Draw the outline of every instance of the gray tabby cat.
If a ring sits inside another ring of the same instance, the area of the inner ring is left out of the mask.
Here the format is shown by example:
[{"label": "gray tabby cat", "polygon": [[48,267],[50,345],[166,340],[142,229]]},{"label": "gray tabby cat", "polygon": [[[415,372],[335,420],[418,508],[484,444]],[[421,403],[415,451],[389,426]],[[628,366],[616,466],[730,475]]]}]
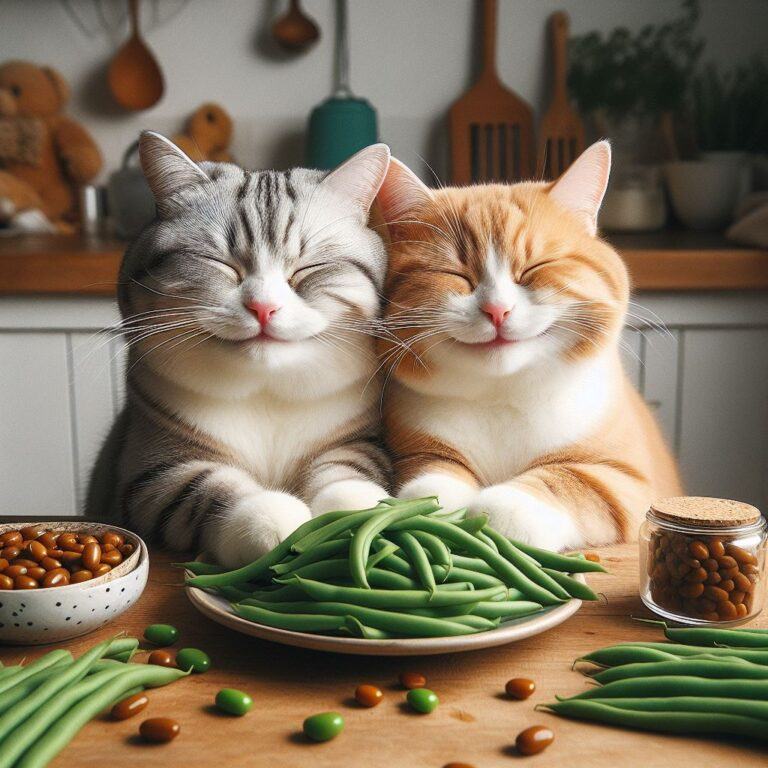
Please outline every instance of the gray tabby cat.
[{"label": "gray tabby cat", "polygon": [[329,510],[370,507],[388,494],[390,466],[379,442],[377,363],[370,326],[378,314],[387,258],[380,237],[368,227],[369,209],[389,167],[389,148],[380,144],[364,149],[329,175],[310,170],[246,172],[231,164],[195,163],[163,136],[145,131],[140,140],[141,163],[156,200],[158,216],[127,250],[120,274],[118,299],[129,349],[126,406],[114,425],[91,477],[87,516],[108,516],[173,548],[211,551],[225,566],[239,566],[268,550],[309,517]]}]

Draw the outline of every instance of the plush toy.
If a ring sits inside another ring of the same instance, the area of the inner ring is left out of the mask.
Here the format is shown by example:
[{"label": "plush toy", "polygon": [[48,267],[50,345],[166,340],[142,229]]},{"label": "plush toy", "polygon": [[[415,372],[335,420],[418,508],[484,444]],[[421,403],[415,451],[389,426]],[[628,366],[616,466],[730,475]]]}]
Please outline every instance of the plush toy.
[{"label": "plush toy", "polygon": [[187,121],[185,132],[172,137],[173,142],[192,159],[197,162],[205,160],[220,162],[233,162],[229,149],[233,131],[233,122],[228,113],[220,106],[214,103],[207,103],[200,106]]},{"label": "plush toy", "polygon": [[102,168],[102,156],[92,137],[80,124],[61,113],[69,95],[68,85],[61,75],[52,68],[22,61],[8,61],[0,65],[0,221],[12,222],[19,213],[37,211],[57,228],[65,231],[77,215],[77,187],[89,183]]}]

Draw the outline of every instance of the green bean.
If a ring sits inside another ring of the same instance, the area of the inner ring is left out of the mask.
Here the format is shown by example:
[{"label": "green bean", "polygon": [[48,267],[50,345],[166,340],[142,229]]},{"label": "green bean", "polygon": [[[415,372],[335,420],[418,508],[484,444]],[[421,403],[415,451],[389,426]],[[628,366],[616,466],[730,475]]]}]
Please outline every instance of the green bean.
[{"label": "green bean", "polygon": [[455,523],[463,520],[467,512],[467,508],[461,508],[452,512],[438,511],[431,514],[434,518],[442,520],[446,522],[451,522]]},{"label": "green bean", "polygon": [[139,646],[139,639],[131,637],[121,637],[113,639],[104,655],[104,659],[115,658],[121,656],[129,652],[131,656],[135,653]]},{"label": "green bean", "polygon": [[470,534],[475,536],[492,548],[496,549],[495,545],[486,538],[485,539],[484,530],[488,524],[489,520],[488,515],[483,514],[463,520],[455,524],[460,528]]},{"label": "green bean", "polygon": [[3,693],[0,697],[0,714],[11,708],[18,702],[24,699],[35,690],[43,683],[53,675],[62,673],[63,669],[72,664],[70,660],[62,658],[59,662],[39,671],[23,680],[19,682],[14,686]]},{"label": "green bean", "polygon": [[330,557],[342,553],[347,552],[349,548],[350,539],[334,539],[322,542],[310,550],[288,560],[271,566],[271,570],[278,575],[282,575],[293,572],[305,565],[328,559]]},{"label": "green bean", "polygon": [[442,607],[459,605],[465,603],[487,600],[508,590],[504,586],[478,591],[437,591],[433,593],[423,590],[412,590],[362,589],[354,587],[340,587],[309,580],[297,578],[298,585],[313,600],[324,602],[350,603],[363,606],[386,609]]},{"label": "green bean", "polygon": [[366,563],[366,572],[369,574],[371,570],[377,566],[380,562],[396,552],[400,549],[398,545],[393,543],[384,546],[376,552],[370,555]]},{"label": "green bean", "polygon": [[[291,551],[294,544],[307,537],[311,533],[327,527],[335,522],[348,521],[356,514],[358,521],[368,515],[372,514],[379,507],[354,514],[347,511],[330,512],[307,521],[300,526],[273,549],[256,560],[237,569],[220,573],[199,575],[186,580],[186,585],[201,588],[217,586],[230,586],[241,582],[254,581],[267,576],[271,566],[281,562]],[[344,532],[346,526],[342,525],[339,534]],[[336,538],[333,534],[327,538]],[[346,527],[355,523],[350,523]]]},{"label": "green bean", "polygon": [[384,640],[402,637],[396,634],[364,625],[357,618],[350,616],[346,616],[345,619],[346,628],[352,635],[360,638],[374,640]]},{"label": "green bean", "polygon": [[716,697],[768,700],[768,682],[764,680],[726,680],[676,675],[678,676],[642,677],[620,680],[597,687],[588,689],[568,699],[593,699],[681,696]]},{"label": "green bean", "polygon": [[19,671],[22,667],[22,665],[13,665],[5,667],[0,667],[0,680]]},{"label": "green bean", "polygon": [[397,608],[398,611],[420,616],[425,616],[435,618],[450,618],[454,616],[471,614],[473,608],[477,606],[478,602],[469,602],[451,606],[432,608]]},{"label": "green bean", "polygon": [[612,646],[599,649],[577,659],[577,662],[586,662],[609,667],[634,663],[664,661],[675,660],[680,658],[673,653],[652,648],[638,647],[630,645]]},{"label": "green bean", "polygon": [[308,564],[290,573],[274,578],[273,582],[279,584],[294,584],[296,577],[327,581],[326,580],[350,578],[349,560],[345,557],[341,558],[335,558]]},{"label": "green bean", "polygon": [[560,584],[567,593],[572,597],[587,601],[595,601],[599,598],[590,587],[582,582],[558,571],[545,567],[540,570],[556,582]]},{"label": "green bean", "polygon": [[[171,683],[189,674],[180,670],[156,665],[137,664],[126,666],[122,672],[95,692],[68,709],[59,719],[47,723],[45,735],[40,737],[23,755],[14,768],[44,768],[71,740],[84,725],[118,698],[137,686],[158,687]],[[84,685],[82,681],[72,688]]]},{"label": "green bean", "polygon": [[665,636],[673,642],[699,646],[716,647],[726,646],[730,647],[768,649],[768,636],[737,629],[699,628],[671,628],[665,627]]},{"label": "green bean", "polygon": [[404,503],[398,507],[381,510],[362,523],[353,536],[349,552],[349,566],[353,581],[358,587],[365,588],[369,587],[366,575],[365,568],[372,542],[375,536],[395,522],[420,515],[439,508],[435,497]]},{"label": "green bean", "polygon": [[320,632],[337,631],[345,627],[344,615],[325,615],[320,611],[309,611],[305,613],[286,613],[278,612],[261,607],[250,605],[237,604],[233,606],[236,613],[247,620],[272,627],[303,632]]},{"label": "green bean", "polygon": [[436,580],[430,563],[427,557],[424,549],[414,536],[408,532],[396,533],[393,538],[408,558],[413,569],[422,585],[432,593],[436,591]]},{"label": "green bean", "polygon": [[[349,604],[330,602],[308,602],[304,603],[285,603],[271,606],[278,612],[293,613],[319,613],[342,616],[353,616],[366,625],[412,637],[437,637],[470,634],[476,632],[474,628],[441,619],[417,616],[405,613],[382,610]],[[243,618],[247,618],[252,605],[237,605]],[[269,608],[269,605],[259,607]]]},{"label": "green bean", "polygon": [[464,569],[491,576],[495,576],[495,572],[493,568],[480,558],[470,557],[459,555],[453,553],[451,554],[453,566]]},{"label": "green bean", "polygon": [[479,557],[494,568],[497,576],[509,586],[517,588],[533,601],[546,605],[560,603],[559,599],[550,592],[529,579],[513,564],[508,561],[501,555],[473,536],[453,525],[422,516],[405,521],[414,529],[425,530],[453,543],[467,551],[470,555]]},{"label": "green bean", "polygon": [[487,631],[495,629],[499,626],[500,621],[499,617],[489,618],[477,615],[467,614],[456,614],[451,616],[445,616],[445,620],[471,627],[480,631]]},{"label": "green bean", "polygon": [[543,610],[540,604],[528,601],[485,601],[477,604],[471,613],[488,619],[501,618],[505,620],[518,618]]},{"label": "green bean", "polygon": [[681,712],[668,711],[660,712],[644,712],[619,709],[601,702],[568,700],[539,706],[556,714],[642,730],[675,733],[720,734],[746,736],[763,740],[768,739],[768,730],[763,719],[719,713]]},{"label": "green bean", "polygon": [[[556,579],[520,551],[506,538],[489,527],[485,532],[485,536],[493,541],[501,555],[516,566],[519,570],[531,580],[561,599],[568,600],[573,594],[560,580]],[[586,599],[598,599],[594,596]],[[585,587],[578,582],[580,587]],[[591,594],[591,590],[585,588]]]},{"label": "green bean", "polygon": [[87,673],[94,662],[101,658],[110,646],[111,640],[106,640],[93,647],[69,665],[58,674],[54,675],[49,678],[25,698],[0,716],[0,742],[18,725],[62,690],[80,681]]},{"label": "green bean", "polygon": [[124,673],[125,667],[115,666],[100,671],[87,677],[78,684],[70,685],[48,701],[35,712],[33,717],[29,717],[14,730],[0,745],[0,768],[10,768],[21,755],[44,733],[50,724],[65,714],[68,709],[83,698],[97,691],[107,682]]},{"label": "green bean", "polygon": [[414,577],[415,573],[408,561],[396,554],[392,554],[380,562],[380,566],[398,574],[408,577]]},{"label": "green bean", "polygon": [[[702,654],[702,647],[689,645],[666,643],[638,642],[636,643],[623,643],[614,647],[625,647],[629,646],[649,648],[667,652],[684,657]],[[709,655],[738,657],[757,664],[768,665],[768,650],[764,651],[759,650],[724,648],[707,648]]]},{"label": "green bean", "polygon": [[309,549],[324,541],[337,538],[351,530],[355,530],[367,520],[392,507],[380,504],[370,509],[349,513],[346,517],[330,520],[325,524],[296,540],[292,546],[292,551],[300,553]]},{"label": "green bean", "polygon": [[742,715],[768,720],[768,702],[743,699],[683,696],[671,696],[655,698],[612,698],[603,702],[620,709],[654,712],[676,711],[693,712],[705,712]]},{"label": "green bean", "polygon": [[[475,587],[479,589],[483,589],[495,586],[504,585],[504,582],[496,576],[491,576],[484,573],[480,573],[467,569],[458,567],[454,567],[446,578],[446,583],[451,583],[455,581],[463,581],[471,583]],[[510,592],[510,599],[522,599],[523,596],[519,589],[509,588]],[[438,570],[433,567],[433,572]]]},{"label": "green bean", "polygon": [[227,599],[233,601],[237,601],[245,598],[251,595],[252,591],[247,591],[234,586],[226,585],[221,585],[221,586],[210,588],[218,594]]},{"label": "green bean", "polygon": [[629,678],[667,676],[677,675],[737,680],[742,679],[768,679],[768,668],[742,661],[736,661],[701,659],[675,659],[677,660],[645,663],[628,664],[603,670],[594,675],[593,679],[601,684]]},{"label": "green bean", "polygon": [[453,564],[450,551],[444,542],[439,538],[431,534],[421,531],[412,531],[411,534],[424,549],[431,555],[432,563],[436,565],[443,566],[446,570],[446,576],[449,574]]},{"label": "green bean", "polygon": [[276,589],[259,591],[251,593],[242,600],[232,601],[235,602],[246,602],[250,600],[254,600],[260,602],[287,602],[306,599],[303,591],[293,584],[287,584]]},{"label": "green bean", "polygon": [[511,543],[520,550],[531,557],[543,566],[565,573],[596,572],[606,572],[605,568],[599,563],[576,557],[563,555],[547,550],[534,547],[518,540],[510,539]]},{"label": "green bean", "polygon": [[[46,654],[35,661],[24,666],[14,674],[4,678],[0,683],[0,694],[43,669],[47,668],[64,660],[72,661],[72,656],[70,652],[65,650],[55,650]],[[2,702],[2,696],[0,696],[0,705]]]}]

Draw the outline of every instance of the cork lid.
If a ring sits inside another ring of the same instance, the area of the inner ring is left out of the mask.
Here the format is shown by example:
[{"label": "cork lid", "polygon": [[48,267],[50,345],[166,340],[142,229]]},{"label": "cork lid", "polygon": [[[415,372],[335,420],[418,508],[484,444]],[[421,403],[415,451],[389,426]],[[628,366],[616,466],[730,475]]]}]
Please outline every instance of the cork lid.
[{"label": "cork lid", "polygon": [[746,503],[719,498],[687,496],[666,498],[655,502],[651,505],[650,511],[658,517],[663,519],[682,524],[696,525],[705,527],[724,528],[751,524],[757,522],[761,516],[760,511],[755,507]]}]

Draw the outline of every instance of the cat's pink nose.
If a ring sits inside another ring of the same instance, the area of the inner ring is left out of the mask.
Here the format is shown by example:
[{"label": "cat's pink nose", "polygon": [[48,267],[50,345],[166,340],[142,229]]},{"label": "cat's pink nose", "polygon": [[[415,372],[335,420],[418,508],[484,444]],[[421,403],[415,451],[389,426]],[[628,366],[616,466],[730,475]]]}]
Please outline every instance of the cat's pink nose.
[{"label": "cat's pink nose", "polygon": [[280,309],[280,305],[272,303],[252,300],[245,303],[246,308],[253,314],[255,315],[261,326],[265,326],[269,323],[275,313]]},{"label": "cat's pink nose", "polygon": [[482,312],[486,314],[496,328],[500,327],[504,322],[510,313],[511,308],[506,305],[497,303],[486,303],[481,306]]}]

